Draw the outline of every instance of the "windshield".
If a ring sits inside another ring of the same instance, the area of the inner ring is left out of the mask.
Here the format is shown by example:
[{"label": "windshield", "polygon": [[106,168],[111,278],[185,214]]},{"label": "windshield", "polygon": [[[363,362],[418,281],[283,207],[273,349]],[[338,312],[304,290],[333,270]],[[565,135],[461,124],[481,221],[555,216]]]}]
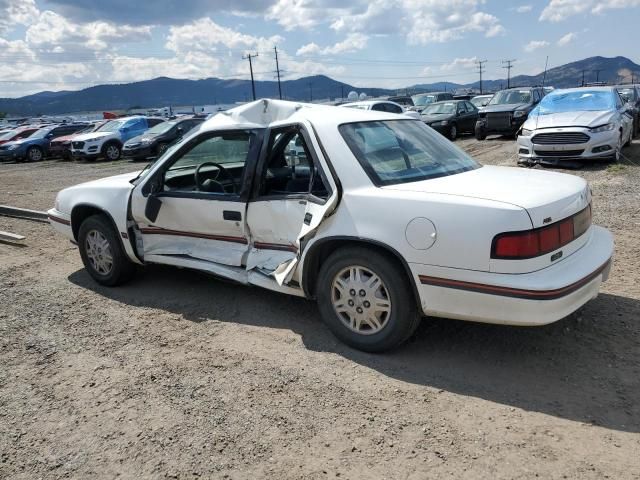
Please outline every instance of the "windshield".
[{"label": "windshield", "polygon": [[166,132],[172,128],[176,125],[176,122],[163,122],[151,128],[144,133],[147,134],[161,134]]},{"label": "windshield", "polygon": [[33,133],[30,137],[31,138],[43,138],[53,129],[47,128],[43,129],[40,129]]},{"label": "windshield", "polygon": [[414,105],[417,106],[422,106],[427,105],[436,101],[436,96],[434,95],[423,95],[419,96],[413,97]]},{"label": "windshield", "polygon": [[531,102],[531,91],[527,90],[505,90],[496,93],[489,102],[488,105],[495,105],[518,104],[526,104]]},{"label": "windshield", "polygon": [[563,92],[559,91],[553,92],[544,97],[538,106],[533,110],[532,115],[543,115],[566,112],[583,111],[599,111],[615,109],[615,101],[613,92],[609,91],[600,91],[580,90],[578,91]]},{"label": "windshield", "polygon": [[422,112],[423,115],[438,114],[452,114],[456,112],[456,107],[455,103],[448,102],[446,103],[439,103],[433,104],[425,108]]},{"label": "windshield", "polygon": [[627,101],[633,101],[635,97],[634,93],[634,89],[629,88],[625,88],[623,89],[618,89],[619,94]]},{"label": "windshield", "polygon": [[113,132],[118,130],[124,123],[124,121],[120,120],[114,120],[106,123],[95,131],[108,132]]},{"label": "windshield", "polygon": [[341,125],[339,129],[342,136],[351,150],[374,184],[381,186],[418,181],[460,173],[481,167],[472,158],[420,121],[402,120],[362,122]]},{"label": "windshield", "polygon": [[14,130],[11,130],[1,135],[0,136],[0,140],[8,140],[12,138],[17,134],[18,134],[18,131]]},{"label": "windshield", "polygon": [[471,99],[470,102],[477,107],[481,107],[486,105],[489,101],[491,99],[491,95],[486,97],[476,97]]}]

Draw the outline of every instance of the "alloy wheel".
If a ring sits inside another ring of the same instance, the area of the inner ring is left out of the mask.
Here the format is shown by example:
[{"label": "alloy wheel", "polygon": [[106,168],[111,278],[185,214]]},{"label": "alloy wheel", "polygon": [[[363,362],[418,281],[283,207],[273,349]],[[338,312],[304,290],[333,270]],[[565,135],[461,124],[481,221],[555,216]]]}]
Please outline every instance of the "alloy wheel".
[{"label": "alloy wheel", "polygon": [[29,152],[29,160],[32,161],[36,162],[41,160],[42,158],[42,152],[37,148],[32,148]]},{"label": "alloy wheel", "polygon": [[86,255],[95,271],[102,275],[108,275],[113,268],[113,256],[110,244],[105,236],[99,231],[94,229],[89,231],[86,237],[85,243]]},{"label": "alloy wheel", "polygon": [[106,150],[106,155],[109,160],[117,160],[119,157],[120,152],[119,151],[118,147],[114,145],[109,145]]},{"label": "alloy wheel", "polygon": [[331,298],[334,311],[345,326],[356,333],[364,335],[370,335],[380,332],[386,325],[391,315],[391,299],[388,289],[380,277],[372,271],[364,267],[355,265],[342,269],[333,279],[331,290]]}]

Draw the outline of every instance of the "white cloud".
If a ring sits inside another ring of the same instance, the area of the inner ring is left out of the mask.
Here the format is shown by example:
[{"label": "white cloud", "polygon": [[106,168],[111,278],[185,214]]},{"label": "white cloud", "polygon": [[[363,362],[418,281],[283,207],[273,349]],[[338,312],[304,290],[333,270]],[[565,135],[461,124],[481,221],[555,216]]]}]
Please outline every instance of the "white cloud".
[{"label": "white cloud", "polygon": [[558,46],[565,46],[571,43],[577,38],[577,34],[573,32],[570,32],[560,38],[557,43]]},{"label": "white cloud", "polygon": [[468,58],[456,58],[453,62],[440,66],[441,70],[445,71],[449,71],[454,70],[458,68],[467,69],[473,68],[477,66],[476,64],[478,60],[476,56]]},{"label": "white cloud", "polygon": [[542,40],[538,41],[534,40],[535,41],[531,41],[523,47],[526,52],[532,52],[538,49],[543,48],[549,46],[549,42]]},{"label": "white cloud", "polygon": [[39,12],[34,0],[0,0],[0,34],[3,34],[11,30],[18,25],[28,25],[37,16]]},{"label": "white cloud", "polygon": [[588,12],[598,14],[610,9],[618,9],[636,7],[640,6],[640,0],[550,0],[549,4],[545,7],[541,14],[540,19],[542,21],[560,22],[572,16]]},{"label": "white cloud", "polygon": [[520,6],[515,8],[515,11],[518,13],[527,13],[532,11],[533,7],[532,5],[522,5]]},{"label": "white cloud", "polygon": [[315,54],[324,55],[340,54],[341,53],[354,52],[362,49],[366,47],[368,40],[368,36],[358,33],[351,33],[343,41],[339,42],[332,46],[323,48],[319,47],[316,43],[308,43],[297,50],[296,55],[311,55]]}]

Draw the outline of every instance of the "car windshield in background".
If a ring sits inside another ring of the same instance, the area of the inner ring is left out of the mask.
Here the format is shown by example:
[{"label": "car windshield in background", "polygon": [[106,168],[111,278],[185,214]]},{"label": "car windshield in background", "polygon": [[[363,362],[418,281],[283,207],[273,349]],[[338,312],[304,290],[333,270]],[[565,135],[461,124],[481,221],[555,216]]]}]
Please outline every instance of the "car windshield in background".
[{"label": "car windshield in background", "polygon": [[97,130],[95,131],[108,132],[113,132],[118,130],[124,123],[123,121],[113,120],[115,121],[110,121],[106,123]]},{"label": "car windshield in background", "polygon": [[488,105],[496,105],[519,104],[523,104],[530,103],[531,99],[531,92],[528,90],[511,90],[507,91],[501,91],[496,93],[489,102]]},{"label": "car windshield in background", "polygon": [[153,135],[165,133],[176,125],[176,122],[163,122],[153,127],[145,132],[147,134],[151,134]]},{"label": "car windshield in background", "polygon": [[344,107],[350,108],[354,108],[363,110],[367,110],[369,109],[369,105],[363,104],[359,104],[355,105],[344,105]]},{"label": "car windshield in background", "polygon": [[532,115],[545,115],[564,112],[587,111],[602,111],[615,109],[615,101],[613,93],[609,91],[598,91],[580,90],[569,92],[555,92],[545,96],[537,107],[533,110]]},{"label": "car windshield in background", "polygon": [[424,96],[419,96],[415,98],[414,99],[414,105],[417,106],[423,106],[427,105],[436,101],[436,97],[433,95],[422,95]]},{"label": "car windshield in background", "polygon": [[626,100],[624,101],[633,101],[635,98],[634,89],[628,88],[624,88],[626,89],[618,89],[619,94]]},{"label": "car windshield in background", "polygon": [[418,181],[455,174],[478,168],[481,166],[455,146],[420,121],[403,120],[346,123],[339,127],[340,133],[359,162],[376,185],[388,185]]},{"label": "car windshield in background", "polygon": [[446,103],[439,103],[433,104],[425,108],[422,112],[423,115],[440,114],[451,114],[456,112],[456,105],[451,102]]},{"label": "car windshield in background", "polygon": [[0,136],[0,140],[6,140],[10,139],[15,136],[18,132],[15,130],[11,130],[1,135]]},{"label": "car windshield in background", "polygon": [[32,134],[29,138],[43,138],[53,129],[47,128],[43,129],[38,130]]}]

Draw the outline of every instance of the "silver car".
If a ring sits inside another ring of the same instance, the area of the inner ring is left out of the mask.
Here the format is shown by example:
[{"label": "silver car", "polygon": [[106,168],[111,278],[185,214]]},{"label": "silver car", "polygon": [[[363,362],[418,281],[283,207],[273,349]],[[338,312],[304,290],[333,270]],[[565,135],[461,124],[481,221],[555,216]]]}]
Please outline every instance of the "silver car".
[{"label": "silver car", "polygon": [[557,164],[563,161],[605,158],[618,161],[623,147],[631,143],[633,121],[630,106],[625,103],[614,87],[591,87],[556,90],[544,97],[540,103],[529,115],[520,132],[517,140],[518,162],[522,164],[545,163]]}]

